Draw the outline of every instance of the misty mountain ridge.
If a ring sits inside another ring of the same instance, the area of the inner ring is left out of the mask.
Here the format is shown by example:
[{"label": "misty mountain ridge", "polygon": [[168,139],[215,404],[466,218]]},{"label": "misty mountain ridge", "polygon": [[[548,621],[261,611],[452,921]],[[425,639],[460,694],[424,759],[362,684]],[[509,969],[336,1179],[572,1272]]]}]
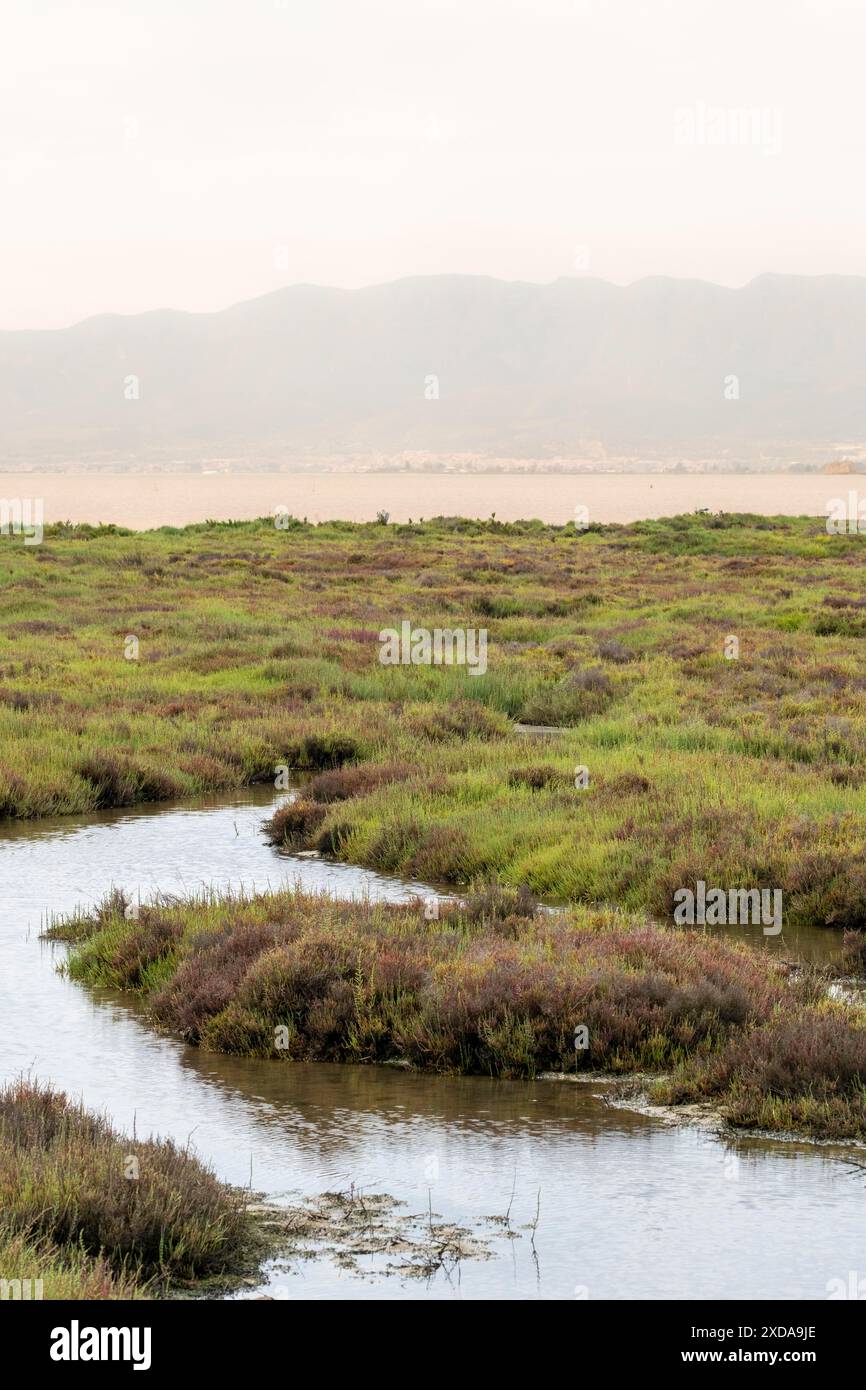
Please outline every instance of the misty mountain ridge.
[{"label": "misty mountain ridge", "polygon": [[696,280],[651,277],[623,287],[582,275],[542,285],[467,275],[415,277],[352,291],[295,284],[211,313],[156,310],[130,316],[103,314],[60,330],[0,332],[0,466],[11,468],[116,459],[119,466],[218,454],[285,465],[328,457],[415,454],[545,459],[707,456],[736,459],[860,452],[866,441],[866,277],[767,275],[735,290]]}]

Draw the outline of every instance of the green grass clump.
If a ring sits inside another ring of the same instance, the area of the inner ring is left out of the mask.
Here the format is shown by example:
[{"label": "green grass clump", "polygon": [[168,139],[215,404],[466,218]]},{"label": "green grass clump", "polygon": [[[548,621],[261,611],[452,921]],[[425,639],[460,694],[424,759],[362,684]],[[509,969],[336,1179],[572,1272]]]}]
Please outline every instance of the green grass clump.
[{"label": "green grass clump", "polygon": [[148,1286],[132,1275],[114,1272],[106,1259],[90,1257],[75,1247],[60,1248],[43,1237],[28,1238],[4,1219],[0,1219],[0,1278],[6,1281],[6,1297],[11,1299],[40,1297],[45,1300],[118,1300],[141,1299],[149,1296]]},{"label": "green grass clump", "polygon": [[53,1089],[21,1080],[0,1090],[0,1277],[10,1280],[42,1278],[45,1298],[119,1298],[151,1296],[180,1281],[191,1281],[223,1273],[243,1259],[250,1244],[250,1224],[243,1197],[222,1183],[187,1150],[165,1140],[131,1140],[117,1134],[105,1118],[90,1113]]}]

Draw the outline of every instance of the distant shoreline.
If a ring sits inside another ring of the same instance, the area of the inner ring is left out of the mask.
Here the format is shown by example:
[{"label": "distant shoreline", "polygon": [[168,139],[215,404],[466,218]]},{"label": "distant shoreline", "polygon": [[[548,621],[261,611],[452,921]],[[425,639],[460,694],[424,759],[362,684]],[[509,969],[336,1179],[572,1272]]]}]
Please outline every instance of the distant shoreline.
[{"label": "distant shoreline", "polygon": [[554,477],[630,477],[689,478],[712,477],[805,477],[866,476],[866,461],[852,460],[849,468],[827,461],[823,465],[804,463],[796,466],[740,467],[649,467],[645,466],[591,467],[579,464],[572,466],[533,466],[540,461],[528,460],[521,466],[518,460],[511,461],[512,466],[449,468],[398,466],[341,466],[324,463],[316,466],[268,466],[263,463],[255,467],[221,466],[212,468],[150,464],[128,467],[98,464],[7,466],[0,459],[0,477],[14,476],[143,478],[178,477],[186,478],[291,476],[304,477],[418,477],[427,478]]},{"label": "distant shoreline", "polygon": [[702,470],[592,469],[555,469],[548,470],[510,469],[436,470],[414,469],[302,469],[298,468],[241,470],[233,469],[130,469],[124,470],[95,468],[63,469],[54,468],[6,469],[0,467],[0,477],[138,478],[269,477],[304,477],[327,478],[361,477],[482,478],[512,477],[529,478],[604,478],[620,477],[663,478],[741,477],[866,477],[866,468],[832,472],[814,468],[792,469],[710,469]]}]

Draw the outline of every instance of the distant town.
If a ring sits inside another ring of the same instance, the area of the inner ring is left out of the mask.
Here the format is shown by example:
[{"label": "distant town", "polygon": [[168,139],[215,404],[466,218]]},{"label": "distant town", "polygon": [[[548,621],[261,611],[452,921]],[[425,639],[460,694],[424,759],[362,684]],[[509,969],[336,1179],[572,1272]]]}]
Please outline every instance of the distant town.
[{"label": "distant town", "polygon": [[405,473],[471,475],[691,474],[772,473],[841,475],[866,472],[866,446],[846,444],[818,447],[811,443],[777,451],[659,456],[654,454],[610,455],[599,445],[579,457],[561,456],[530,458],[406,451],[394,454],[366,453],[331,455],[246,454],[238,455],[188,455],[180,457],[150,453],[143,455],[118,454],[108,451],[81,457],[66,453],[55,458],[41,456],[36,460],[23,456],[0,459],[0,471],[17,473],[194,474],[292,473],[315,474],[396,474]]}]

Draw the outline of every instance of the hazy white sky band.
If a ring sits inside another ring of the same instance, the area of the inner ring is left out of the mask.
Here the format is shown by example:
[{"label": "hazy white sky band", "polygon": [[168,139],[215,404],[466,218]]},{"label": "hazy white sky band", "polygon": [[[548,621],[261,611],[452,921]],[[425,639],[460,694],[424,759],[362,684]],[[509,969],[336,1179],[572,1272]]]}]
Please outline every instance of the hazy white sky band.
[{"label": "hazy white sky band", "polygon": [[866,0],[402,0],[114,0],[108,4],[3,0],[0,54],[0,328],[59,327],[93,313],[213,309],[296,281],[352,287],[417,274],[464,272],[540,281],[588,273],[624,284],[648,274],[692,276],[735,286],[764,271],[866,274],[866,84]]}]

